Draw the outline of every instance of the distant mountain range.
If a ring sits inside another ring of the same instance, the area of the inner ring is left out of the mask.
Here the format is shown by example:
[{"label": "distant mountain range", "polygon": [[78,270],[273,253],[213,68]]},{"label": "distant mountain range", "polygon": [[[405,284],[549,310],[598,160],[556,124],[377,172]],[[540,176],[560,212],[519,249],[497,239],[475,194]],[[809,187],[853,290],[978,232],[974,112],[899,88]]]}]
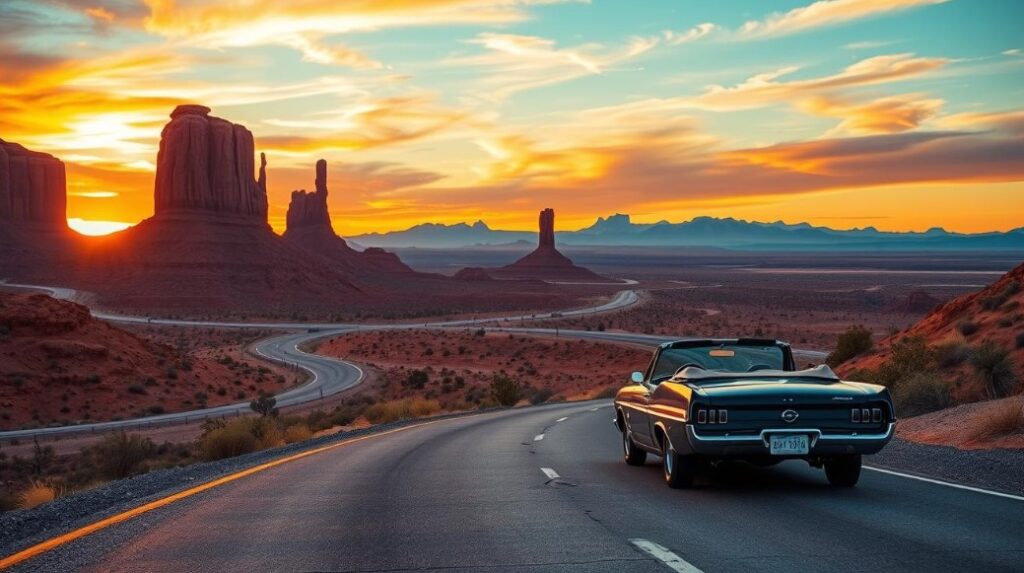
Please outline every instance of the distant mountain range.
[{"label": "distant mountain range", "polygon": [[[592,225],[583,229],[556,233],[558,244],[576,246],[712,247],[736,250],[816,251],[841,250],[943,251],[948,250],[1024,251],[1024,226],[1010,231],[969,234],[950,232],[940,228],[933,228],[923,232],[888,232],[869,227],[861,229],[839,230],[802,223],[796,224],[751,222],[730,218],[698,217],[690,221],[675,223],[661,221],[651,224],[637,224],[632,222],[629,215],[615,214],[606,218],[601,217]],[[404,231],[361,235],[349,238],[362,246],[393,248],[413,247],[426,248],[461,248],[477,246],[496,246],[519,242],[536,242],[536,232],[493,230],[481,220],[471,225],[464,223],[449,225],[429,223],[418,225]]]}]

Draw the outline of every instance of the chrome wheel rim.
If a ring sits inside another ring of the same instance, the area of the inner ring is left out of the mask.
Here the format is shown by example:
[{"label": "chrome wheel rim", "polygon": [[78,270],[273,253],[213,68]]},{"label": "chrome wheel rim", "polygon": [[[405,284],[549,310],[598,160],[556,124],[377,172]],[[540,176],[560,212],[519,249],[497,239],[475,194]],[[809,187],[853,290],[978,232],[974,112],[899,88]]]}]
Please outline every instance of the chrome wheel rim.
[{"label": "chrome wheel rim", "polygon": [[631,445],[630,440],[627,433],[623,431],[623,444],[624,452],[628,457],[631,453]]},{"label": "chrome wheel rim", "polygon": [[670,477],[673,473],[673,458],[671,446],[670,445],[664,456],[664,461],[666,474]]}]

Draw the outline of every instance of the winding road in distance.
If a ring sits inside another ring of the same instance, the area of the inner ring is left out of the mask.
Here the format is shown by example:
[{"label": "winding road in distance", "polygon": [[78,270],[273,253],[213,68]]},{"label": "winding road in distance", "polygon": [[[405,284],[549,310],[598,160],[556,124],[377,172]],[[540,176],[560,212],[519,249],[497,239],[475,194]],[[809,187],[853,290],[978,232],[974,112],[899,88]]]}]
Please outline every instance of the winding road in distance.
[{"label": "winding road in distance", "polygon": [[377,435],[280,465],[195,495],[63,545],[16,566],[14,571],[159,572],[200,571],[315,571],[348,572],[540,573],[913,572],[960,571],[1019,572],[1024,552],[1024,498],[1006,498],[866,469],[857,488],[831,488],[820,471],[794,460],[766,469],[742,464],[723,466],[693,490],[672,490],[664,485],[657,457],[640,468],[624,464],[608,400],[505,410],[421,424]]},{"label": "winding road in distance", "polygon": [[[195,327],[274,329],[303,332],[286,334],[258,341],[251,347],[254,353],[268,360],[301,368],[309,373],[310,381],[275,396],[279,406],[292,406],[321,399],[353,387],[363,379],[363,372],[359,367],[339,359],[304,352],[300,347],[316,340],[358,331],[428,328],[458,328],[477,325],[581,316],[620,310],[638,302],[639,297],[633,289],[617,292],[610,302],[592,307],[556,312],[527,314],[507,317],[491,317],[437,322],[382,324],[238,322],[165,319],[123,315],[92,310],[93,317],[111,322]],[[0,432],[0,440],[39,437],[49,437],[182,423],[206,418],[228,416],[250,412],[248,401],[209,408],[114,421]],[[549,335],[653,346],[674,338],[630,333],[498,326],[491,329],[528,334]],[[79,295],[74,289],[36,285],[0,283],[4,286],[46,291],[56,298],[73,301]],[[826,356],[824,352],[796,350],[796,354],[810,361],[820,361]]]}]

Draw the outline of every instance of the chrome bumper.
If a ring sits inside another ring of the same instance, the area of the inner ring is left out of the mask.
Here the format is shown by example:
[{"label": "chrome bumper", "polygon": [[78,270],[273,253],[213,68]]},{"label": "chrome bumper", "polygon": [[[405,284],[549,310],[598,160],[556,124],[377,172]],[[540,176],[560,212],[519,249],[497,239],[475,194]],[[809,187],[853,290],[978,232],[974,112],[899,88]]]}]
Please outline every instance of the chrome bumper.
[{"label": "chrome bumper", "polygon": [[807,434],[810,438],[810,455],[867,454],[878,453],[892,438],[895,431],[895,422],[890,422],[883,433],[869,434],[854,433],[840,434],[823,434],[820,429],[810,428],[777,428],[762,430],[758,436],[734,436],[700,435],[692,425],[686,424],[686,437],[692,453],[727,456],[764,455],[768,454],[770,435],[775,434]]}]

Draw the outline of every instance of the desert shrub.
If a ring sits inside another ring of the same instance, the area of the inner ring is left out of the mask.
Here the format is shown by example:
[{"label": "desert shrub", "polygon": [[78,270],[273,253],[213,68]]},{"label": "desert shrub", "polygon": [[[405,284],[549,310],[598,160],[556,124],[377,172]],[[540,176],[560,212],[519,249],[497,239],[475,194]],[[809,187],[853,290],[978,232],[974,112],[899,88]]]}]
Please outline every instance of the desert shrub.
[{"label": "desert shrub", "polygon": [[155,446],[149,438],[121,431],[108,435],[96,446],[99,469],[103,477],[110,479],[123,479],[136,473],[143,462],[154,452]]},{"label": "desert shrub", "polygon": [[9,335],[10,331],[10,327],[8,325],[4,324],[0,324],[0,337]]},{"label": "desert shrub", "polygon": [[976,333],[979,329],[977,324],[969,320],[965,320],[958,324],[958,330],[963,336],[967,337],[972,335]]},{"label": "desert shrub", "polygon": [[1013,295],[1020,291],[1021,285],[1015,281],[1010,283],[1000,292],[986,298],[981,301],[981,306],[983,310],[990,311],[998,310]]},{"label": "desert shrub", "polygon": [[135,383],[137,384],[131,384],[128,388],[128,392],[135,394],[146,394],[147,392],[144,386],[141,384]]},{"label": "desert shrub", "polygon": [[966,430],[973,439],[983,439],[994,438],[1024,432],[1024,399],[1015,398],[995,407],[990,411],[986,411],[972,421]]},{"label": "desert shrub", "polygon": [[18,494],[18,498],[17,505],[19,509],[30,509],[52,501],[60,497],[61,491],[57,486],[38,481],[32,481],[27,487]]},{"label": "desert shrub", "polygon": [[256,451],[261,444],[252,431],[252,423],[249,419],[239,418],[227,423],[216,421],[208,426],[204,422],[204,430],[208,429],[200,439],[199,447],[200,455],[204,460],[210,461],[228,458]]},{"label": "desert shrub", "polygon": [[268,417],[275,416],[279,413],[276,407],[276,399],[272,396],[261,393],[258,398],[255,399],[250,402],[250,408],[262,417]]},{"label": "desert shrub", "polygon": [[370,422],[376,424],[427,416],[439,412],[441,408],[438,400],[429,400],[421,398],[409,398],[407,399],[377,403],[367,408],[363,414]]},{"label": "desert shrub", "polygon": [[990,398],[996,398],[1008,396],[1014,393],[1017,388],[1017,380],[1013,370],[1013,366],[1007,350],[991,342],[985,342],[976,348],[970,358],[970,362],[976,373],[981,380]]},{"label": "desert shrub", "polygon": [[899,381],[905,380],[914,375],[932,370],[934,355],[933,351],[927,346],[921,337],[907,337],[892,343],[890,357],[882,365],[871,381],[887,386],[891,388],[897,385]]},{"label": "desert shrub", "polygon": [[416,389],[423,389],[429,381],[429,376],[426,371],[417,369],[410,372],[403,384],[408,387]]},{"label": "desert shrub", "polygon": [[870,350],[873,346],[872,333],[869,329],[861,325],[853,325],[840,334],[838,338],[835,350],[828,355],[825,362],[831,367],[835,367],[853,358]]},{"label": "desert shrub", "polygon": [[1024,332],[1021,332],[1016,335],[1015,342],[1017,348],[1024,348]]},{"label": "desert shrub", "polygon": [[492,380],[490,387],[492,396],[497,403],[507,407],[514,406],[522,397],[522,390],[521,386],[518,382],[503,374],[495,374]]},{"label": "desert shrub", "polygon": [[284,438],[285,443],[291,444],[292,443],[308,440],[312,437],[312,433],[309,427],[306,424],[302,423],[289,426],[285,429]]},{"label": "desert shrub", "polygon": [[538,405],[548,401],[552,397],[554,393],[551,389],[546,388],[535,391],[530,398],[530,403],[534,405]]},{"label": "desert shrub", "polygon": [[920,372],[898,381],[892,390],[893,398],[897,410],[897,414],[901,416],[914,416],[943,409],[951,406],[950,387],[948,383],[933,373],[925,372]]},{"label": "desert shrub", "polygon": [[936,364],[941,368],[951,368],[962,364],[967,361],[971,354],[971,347],[961,338],[955,338],[937,345],[934,349],[934,356]]}]

